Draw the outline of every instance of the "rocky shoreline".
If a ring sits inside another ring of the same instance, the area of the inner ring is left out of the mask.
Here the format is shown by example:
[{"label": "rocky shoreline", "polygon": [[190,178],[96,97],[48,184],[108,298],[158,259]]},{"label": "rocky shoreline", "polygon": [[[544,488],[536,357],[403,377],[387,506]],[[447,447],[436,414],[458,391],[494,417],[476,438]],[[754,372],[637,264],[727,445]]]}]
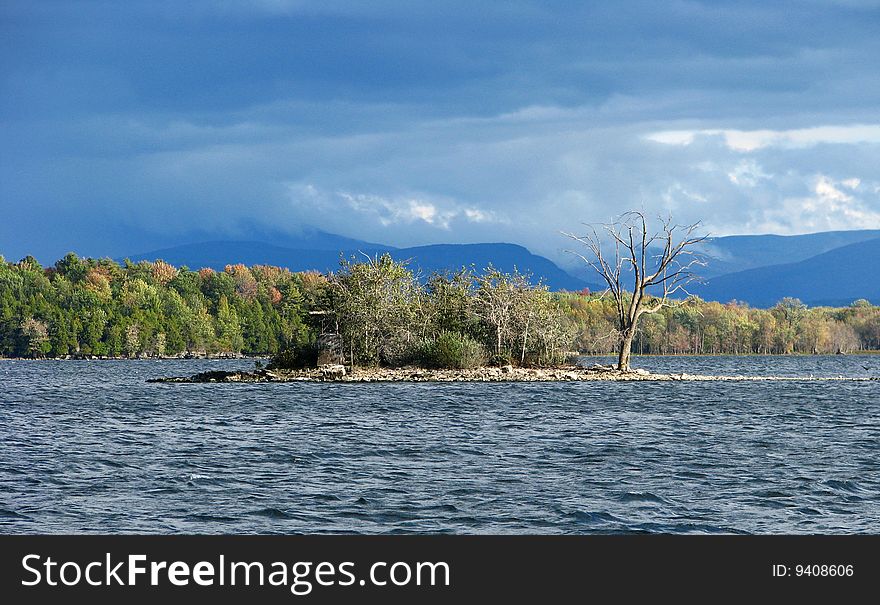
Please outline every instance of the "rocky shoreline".
[{"label": "rocky shoreline", "polygon": [[264,360],[268,358],[269,354],[259,355],[253,355],[225,352],[219,353],[187,352],[185,353],[161,355],[155,354],[143,354],[131,356],[96,355],[74,354],[52,357],[14,357],[0,356],[0,361],[103,361],[122,361],[145,360],[161,361],[166,360],[240,360],[245,359]]},{"label": "rocky shoreline", "polygon": [[339,365],[330,365],[312,369],[294,370],[259,369],[252,372],[240,371],[211,371],[199,373],[188,377],[168,377],[149,379],[152,383],[258,383],[281,382],[336,382],[359,383],[382,382],[554,382],[577,381],[878,381],[880,377],[812,377],[764,376],[726,376],[685,374],[659,374],[640,369],[620,371],[610,366],[595,365],[590,367],[568,366],[549,368],[523,368],[508,366],[453,370],[449,369],[401,368],[356,368],[352,370]]}]

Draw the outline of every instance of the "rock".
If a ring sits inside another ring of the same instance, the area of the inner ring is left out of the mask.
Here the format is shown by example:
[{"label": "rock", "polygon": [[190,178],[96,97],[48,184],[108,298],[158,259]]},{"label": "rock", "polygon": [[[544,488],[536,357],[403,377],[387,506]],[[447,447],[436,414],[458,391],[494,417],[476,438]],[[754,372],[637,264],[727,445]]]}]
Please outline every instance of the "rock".
[{"label": "rock", "polygon": [[226,382],[231,380],[237,373],[228,371],[207,371],[194,375],[192,378],[193,382]]},{"label": "rock", "polygon": [[340,364],[325,364],[318,367],[318,369],[321,375],[324,380],[338,380],[343,378],[346,374],[345,366]]},{"label": "rock", "polygon": [[186,377],[150,378],[148,382],[181,383],[185,382],[234,383],[322,381],[359,382],[446,382],[475,381],[479,382],[558,381],[725,381],[839,380],[877,381],[880,377],[822,377],[736,376],[718,376],[681,373],[669,374],[651,373],[643,369],[619,371],[602,366],[583,368],[571,366],[561,366],[545,368],[519,368],[509,365],[501,367],[483,367],[468,369],[433,369],[412,367],[394,369],[376,367],[356,368],[349,372],[343,364],[325,364],[317,368],[291,369],[269,369],[258,368],[253,371],[208,371]]}]

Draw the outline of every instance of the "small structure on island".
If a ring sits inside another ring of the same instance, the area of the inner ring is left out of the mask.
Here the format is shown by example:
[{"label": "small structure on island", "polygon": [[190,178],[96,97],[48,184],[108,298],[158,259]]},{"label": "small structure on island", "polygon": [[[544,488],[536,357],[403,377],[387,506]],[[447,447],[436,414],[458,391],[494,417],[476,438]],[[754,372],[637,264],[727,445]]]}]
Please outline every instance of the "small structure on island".
[{"label": "small structure on island", "polygon": [[320,366],[330,364],[343,364],[345,363],[342,347],[342,339],[339,334],[327,333],[321,333],[316,340],[316,347],[318,351],[317,364]]},{"label": "small structure on island", "polygon": [[[342,378],[346,373],[342,338],[338,331],[338,322],[332,312],[321,310],[309,312],[309,315],[320,317],[321,321],[321,328],[320,333],[316,340],[317,358],[317,366],[322,372],[325,379],[335,379]],[[332,328],[329,324],[330,316],[333,316]]]}]

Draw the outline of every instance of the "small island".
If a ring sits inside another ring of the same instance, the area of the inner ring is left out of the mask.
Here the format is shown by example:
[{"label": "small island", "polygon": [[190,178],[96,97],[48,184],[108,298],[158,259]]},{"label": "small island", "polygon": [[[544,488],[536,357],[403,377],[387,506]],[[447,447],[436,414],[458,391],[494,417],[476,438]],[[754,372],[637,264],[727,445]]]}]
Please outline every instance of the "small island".
[{"label": "small island", "polygon": [[[329,275],[319,297],[312,300],[308,314],[312,337],[291,338],[266,368],[259,366],[253,371],[208,371],[185,377],[155,378],[149,382],[346,382],[466,382],[792,380],[851,380],[845,377],[721,376],[678,373],[660,374],[630,367],[631,353],[641,317],[655,316],[665,309],[685,308],[694,301],[685,288],[698,277],[691,270],[705,263],[691,250],[706,238],[696,235],[699,224],[679,226],[666,219],[652,236],[642,212],[627,212],[616,222],[601,226],[605,233],[602,238],[594,228],[587,236],[567,235],[587,249],[586,255],[578,255],[605,280],[607,300],[613,303],[614,328],[604,337],[614,342],[617,364],[584,366],[577,364],[578,354],[569,352],[573,339],[571,324],[556,297],[543,284],[532,284],[527,274],[501,272],[490,266],[481,272],[466,268],[422,278],[387,254],[373,257],[364,254],[364,261],[341,260],[339,273]],[[612,241],[611,252],[603,251],[603,241]]]},{"label": "small island", "polygon": [[149,379],[154,383],[261,383],[316,382],[368,383],[383,382],[523,382],[636,381],[768,381],[880,381],[880,377],[817,377],[718,375],[652,373],[642,369],[620,370],[611,365],[597,365],[587,367],[571,365],[548,368],[528,368],[508,366],[465,369],[431,369],[415,367],[393,368],[356,368],[351,371],[340,365],[329,365],[316,368],[294,370],[274,369],[257,369],[251,372],[241,371],[207,371],[187,377],[170,377]]},{"label": "small island", "polygon": [[[696,225],[680,226],[662,219],[652,235],[643,213],[629,212],[608,225],[587,226],[585,235],[569,234],[574,253],[605,286],[591,291],[553,291],[530,274],[488,266],[447,268],[425,275],[416,263],[383,254],[361,254],[342,259],[336,272],[293,272],[275,266],[231,264],[222,269],[175,267],[161,260],[117,263],[108,259],[79,258],[72,253],[45,269],[32,256],[11,264],[0,257],[0,357],[43,359],[272,359],[269,367],[250,372],[207,373],[189,377],[155,378],[159,381],[231,382],[327,380],[350,382],[402,381],[691,380],[744,379],[732,376],[691,376],[685,373],[655,374],[630,369],[630,354],[691,355],[842,354],[880,350],[880,307],[859,299],[846,308],[810,307],[793,298],[784,298],[771,308],[754,308],[744,303],[703,301],[686,290],[702,262]],[[584,368],[575,363],[580,355],[609,356],[618,357],[614,366]]]}]

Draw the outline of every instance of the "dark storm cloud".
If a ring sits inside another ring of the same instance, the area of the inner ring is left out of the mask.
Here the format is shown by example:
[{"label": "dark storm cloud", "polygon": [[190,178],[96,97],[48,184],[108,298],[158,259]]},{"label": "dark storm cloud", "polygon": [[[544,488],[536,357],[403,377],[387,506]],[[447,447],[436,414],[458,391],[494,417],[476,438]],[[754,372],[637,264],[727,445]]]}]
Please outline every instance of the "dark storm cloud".
[{"label": "dark storm cloud", "polygon": [[[705,220],[715,232],[783,231],[880,226],[877,123],[880,8],[876,2],[504,2],[316,2],[268,0],[260,2],[5,2],[0,10],[0,112],[0,201],[5,219],[0,226],[0,251],[13,258],[32,251],[50,257],[72,248],[93,254],[120,254],[201,234],[234,235],[254,221],[293,230],[305,223],[357,237],[394,243],[513,239],[550,254],[558,248],[554,233],[576,216],[597,221],[630,204]],[[750,148],[736,145],[737,137],[758,142]]]}]

